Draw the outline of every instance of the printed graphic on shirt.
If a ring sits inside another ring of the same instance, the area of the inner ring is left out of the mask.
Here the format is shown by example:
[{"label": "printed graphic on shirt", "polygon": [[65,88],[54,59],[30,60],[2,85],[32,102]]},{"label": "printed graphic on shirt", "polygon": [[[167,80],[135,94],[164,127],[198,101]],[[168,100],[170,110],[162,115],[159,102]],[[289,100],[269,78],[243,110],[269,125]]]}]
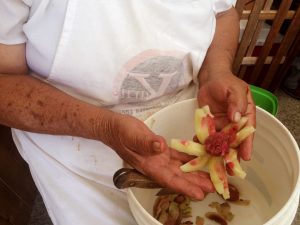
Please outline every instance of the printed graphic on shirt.
[{"label": "printed graphic on shirt", "polygon": [[142,53],[135,57],[126,64],[122,70],[115,83],[114,94],[118,99],[118,102],[122,104],[126,103],[143,102],[174,92],[180,89],[191,81],[192,77],[189,73],[188,66],[189,63],[183,52],[153,50],[149,50]]}]

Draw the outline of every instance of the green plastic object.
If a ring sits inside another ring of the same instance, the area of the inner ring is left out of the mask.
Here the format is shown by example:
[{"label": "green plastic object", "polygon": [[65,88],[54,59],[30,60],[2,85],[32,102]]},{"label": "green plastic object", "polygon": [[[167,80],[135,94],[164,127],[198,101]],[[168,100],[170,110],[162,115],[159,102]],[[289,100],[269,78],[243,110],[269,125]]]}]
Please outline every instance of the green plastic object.
[{"label": "green plastic object", "polygon": [[257,106],[262,108],[270,113],[275,116],[276,116],[278,109],[278,100],[276,96],[272,93],[262,88],[252,85],[250,85],[250,89],[255,103]]}]

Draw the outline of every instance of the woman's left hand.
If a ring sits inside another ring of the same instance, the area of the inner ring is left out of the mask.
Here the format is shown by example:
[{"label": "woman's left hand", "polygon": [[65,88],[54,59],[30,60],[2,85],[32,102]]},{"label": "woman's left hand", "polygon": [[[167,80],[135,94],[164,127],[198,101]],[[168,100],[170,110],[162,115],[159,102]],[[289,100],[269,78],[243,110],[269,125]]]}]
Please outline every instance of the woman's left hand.
[{"label": "woman's left hand", "polygon": [[[214,74],[200,84],[198,94],[198,102],[200,107],[205,105],[209,105],[210,109],[216,120],[216,125],[218,129],[223,127],[230,122],[235,122],[239,120],[243,116],[247,116],[248,120],[247,125],[251,125],[255,127],[256,123],[256,110],[255,106],[250,89],[248,84],[240,79],[230,72],[218,72],[221,74]],[[250,160],[251,156],[253,139],[253,133],[240,145],[239,152],[239,156],[244,160]]]},{"label": "woman's left hand", "polygon": [[177,193],[181,193],[195,199],[202,200],[207,193],[216,191],[215,190],[208,173],[200,171],[193,173],[186,173],[181,170],[180,166],[194,158],[194,157],[185,154],[168,147],[166,140],[161,136],[156,134],[152,131],[141,121],[129,115],[123,115],[118,113],[110,112],[108,118],[101,121],[103,122],[98,127],[100,131],[96,133],[102,134],[102,142],[114,149],[119,156],[130,165],[162,186],[171,189]]}]

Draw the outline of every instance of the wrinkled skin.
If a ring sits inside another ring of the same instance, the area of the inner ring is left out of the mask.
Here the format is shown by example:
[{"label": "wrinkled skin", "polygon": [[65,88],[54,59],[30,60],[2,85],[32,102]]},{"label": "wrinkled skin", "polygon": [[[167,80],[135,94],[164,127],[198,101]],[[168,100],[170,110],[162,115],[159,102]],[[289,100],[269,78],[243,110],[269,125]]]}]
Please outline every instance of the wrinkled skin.
[{"label": "wrinkled skin", "polygon": [[106,136],[106,144],[115,150],[119,156],[132,166],[164,187],[167,187],[195,199],[203,199],[206,193],[214,191],[214,188],[207,173],[202,172],[190,173],[185,173],[180,170],[179,166],[192,159],[192,157],[169,148],[164,138],[155,134],[141,121],[133,117],[116,113],[113,119],[110,123],[105,124],[107,132],[105,132]]},{"label": "wrinkled skin", "polygon": [[[198,94],[198,102],[200,107],[205,105],[209,105],[211,111],[215,118],[216,125],[217,129],[220,129],[230,122],[233,122],[237,120],[242,116],[248,116],[248,121],[246,125],[251,125],[255,127],[256,123],[256,114],[255,105],[253,101],[252,95],[248,85],[243,81],[238,78],[230,72],[226,72],[221,74],[214,74],[214,76],[209,76],[209,78],[205,83],[200,84]],[[253,139],[253,135],[251,135],[240,145],[239,150],[239,156],[244,160],[250,160],[251,156],[252,147]]]}]

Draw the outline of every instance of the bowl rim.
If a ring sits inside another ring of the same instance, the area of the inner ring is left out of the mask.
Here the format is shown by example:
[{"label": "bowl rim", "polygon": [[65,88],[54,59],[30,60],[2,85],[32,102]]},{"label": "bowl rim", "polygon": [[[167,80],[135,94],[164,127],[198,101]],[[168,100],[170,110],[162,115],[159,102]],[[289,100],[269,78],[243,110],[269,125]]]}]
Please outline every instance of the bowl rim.
[{"label": "bowl rim", "polygon": [[[288,136],[289,140],[290,139],[293,146],[296,150],[295,152],[298,164],[298,176],[296,177],[296,181],[293,189],[289,197],[276,214],[271,217],[264,225],[270,225],[275,223],[279,216],[280,217],[284,215],[290,206],[290,203],[299,196],[300,190],[300,152],[299,147],[295,139],[289,130],[284,125],[281,121],[269,112],[266,110],[258,106],[256,106],[256,111],[260,111],[260,113],[262,113],[270,117],[279,125],[281,129],[283,129]],[[139,207],[147,217],[147,218],[158,225],[163,225],[157,220],[142,206],[133,193],[132,188],[128,188],[126,191],[127,194],[127,198],[131,197],[131,198]],[[152,118],[158,115],[156,114],[163,113],[163,111],[167,110],[175,105],[183,104],[189,102],[195,104],[196,98],[191,98],[193,99],[189,99],[185,100],[169,105],[153,114],[144,120],[145,123],[152,120]],[[297,205],[298,206],[299,205],[299,201]]]}]

